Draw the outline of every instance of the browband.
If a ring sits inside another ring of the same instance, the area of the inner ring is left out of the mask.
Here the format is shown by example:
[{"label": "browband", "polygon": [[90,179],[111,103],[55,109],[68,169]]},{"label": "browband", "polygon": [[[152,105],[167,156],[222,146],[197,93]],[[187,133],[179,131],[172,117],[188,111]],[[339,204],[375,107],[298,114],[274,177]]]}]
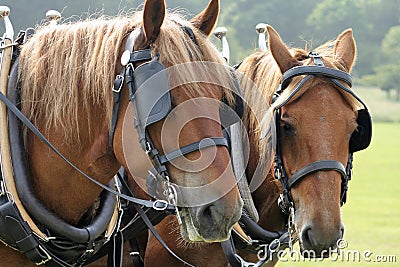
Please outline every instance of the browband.
[{"label": "browband", "polygon": [[283,74],[282,79],[282,83],[281,90],[285,89],[289,84],[290,83],[292,78],[301,75],[318,75],[334,79],[337,79],[343,81],[351,87],[352,87],[352,76],[347,73],[343,71],[330,68],[321,66],[297,66],[290,69]]}]

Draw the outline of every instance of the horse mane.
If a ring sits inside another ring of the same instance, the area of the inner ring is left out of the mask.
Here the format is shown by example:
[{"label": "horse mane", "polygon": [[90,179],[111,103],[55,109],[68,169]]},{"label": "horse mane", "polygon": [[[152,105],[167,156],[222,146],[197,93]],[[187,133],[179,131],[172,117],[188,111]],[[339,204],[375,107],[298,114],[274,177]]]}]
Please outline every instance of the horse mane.
[{"label": "horse mane", "polygon": [[[267,142],[259,142],[261,132],[270,127],[273,120],[273,113],[267,111],[272,111],[274,107],[283,102],[291,93],[305,76],[304,75],[293,78],[291,84],[287,87],[276,101],[272,104],[272,98],[280,83],[282,78],[282,74],[271,53],[262,51],[257,51],[244,59],[238,69],[239,73],[243,73],[243,77],[240,81],[244,98],[251,108],[251,112],[247,111],[244,117],[244,124],[248,126],[251,133],[255,135],[254,142],[259,151],[261,157],[269,157],[271,152]],[[348,71],[342,60],[338,59],[334,52],[335,41],[329,41],[324,44],[312,50],[321,56],[325,66],[335,69],[344,71]],[[308,57],[309,51],[306,49],[292,48],[288,51],[303,65],[314,65],[313,59]],[[307,89],[315,86],[320,83],[331,83],[329,79],[320,77],[316,78],[314,77],[310,79],[290,101],[289,103],[294,101],[300,97]],[[342,90],[338,90],[353,109],[356,112],[360,105],[356,99]],[[254,90],[261,92],[262,98],[259,93],[254,93]],[[264,105],[269,102],[270,106]]]},{"label": "horse mane", "polygon": [[[20,57],[19,79],[21,83],[21,104],[24,114],[40,128],[48,131],[52,126],[63,130],[67,141],[79,137],[79,132],[86,127],[86,131],[91,132],[93,127],[99,124],[99,120],[110,123],[113,103],[111,88],[119,65],[119,56],[122,52],[124,39],[134,30],[140,28],[142,24],[143,11],[138,11],[129,16],[104,17],[65,24],[50,26],[40,26],[35,34],[23,45]],[[200,61],[210,61],[226,65],[219,53],[206,36],[192,26],[198,45],[194,43],[178,24],[190,25],[180,14],[171,12],[167,14],[158,37],[153,45],[153,51],[160,53],[160,60],[166,67],[185,62]],[[204,94],[204,89],[195,84],[184,84],[188,94]],[[189,69],[184,75],[198,76],[197,69]],[[214,74],[213,78],[218,77],[228,80],[228,76]]]}]

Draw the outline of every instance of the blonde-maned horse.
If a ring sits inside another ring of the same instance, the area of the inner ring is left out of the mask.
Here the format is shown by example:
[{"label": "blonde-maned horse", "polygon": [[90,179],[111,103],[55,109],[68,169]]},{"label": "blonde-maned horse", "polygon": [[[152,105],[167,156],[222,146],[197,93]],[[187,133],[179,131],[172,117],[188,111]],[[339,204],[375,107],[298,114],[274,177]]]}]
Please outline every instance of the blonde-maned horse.
[{"label": "blonde-maned horse", "polygon": [[[121,73],[121,58],[127,38],[133,31],[134,50],[150,49],[153,60],[158,60],[167,68],[184,65],[183,63],[201,63],[183,70],[183,74],[190,83],[181,83],[170,91],[172,109],[186,101],[197,98],[204,99],[200,104],[193,103],[191,109],[202,116],[187,121],[188,113],[171,111],[168,121],[184,123],[175,139],[170,142],[161,139],[175,129],[163,125],[165,117],[145,128],[160,155],[195,142],[212,137],[223,138],[220,120],[220,107],[214,102],[232,98],[229,90],[221,85],[232,84],[232,72],[227,69],[216,69],[209,77],[216,77],[214,82],[197,80],[198,74],[212,72],[201,64],[209,62],[225,66],[224,61],[215,47],[207,38],[216,23],[219,11],[219,0],[211,0],[207,7],[190,21],[186,21],[181,15],[167,12],[164,0],[146,0],[142,11],[137,11],[133,15],[94,19],[72,23],[39,27],[36,32],[22,47],[19,66],[19,80],[21,84],[21,101],[22,111],[60,152],[81,170],[103,184],[108,184],[121,165],[129,170],[123,145],[123,128],[125,112],[130,105],[128,88],[125,83],[121,91],[120,104],[112,147],[109,141],[113,104],[113,83],[116,75]],[[168,161],[166,165],[170,181],[184,187],[209,184],[223,176],[224,184],[230,181],[233,185],[228,192],[209,203],[181,208],[182,226],[180,232],[186,241],[211,242],[226,240],[234,223],[239,219],[243,205],[239,195],[230,161],[230,155],[225,145],[214,145],[192,151],[183,158],[195,162],[210,150],[214,155],[209,165],[196,171],[180,168]],[[63,221],[75,227],[84,227],[83,223],[91,219],[86,217],[103,190],[85,178],[54,153],[28,129],[25,134],[25,147],[34,193],[46,209]],[[0,266],[34,266],[32,262],[20,252],[0,244]],[[140,162],[144,156],[148,161],[147,155],[141,149],[131,152]],[[149,60],[134,62],[135,70]],[[23,203],[28,212],[30,203]],[[68,236],[61,237],[68,240]]]},{"label": "blonde-maned horse", "polygon": [[[246,173],[248,177],[252,177],[258,164],[263,164],[263,158],[268,158],[271,152],[269,147],[265,146],[269,142],[259,142],[263,130],[269,127],[266,119],[262,125],[255,115],[262,118],[269,108],[264,102],[271,103],[271,110],[285,103],[280,109],[278,139],[283,165],[291,182],[291,177],[305,166],[315,161],[337,161],[346,166],[349,159],[350,148],[354,145],[350,139],[353,134],[361,132],[363,124],[358,125],[358,110],[361,106],[354,96],[347,93],[322,74],[313,76],[290,98],[305,75],[293,78],[277,99],[273,102],[273,96],[281,82],[284,73],[298,66],[314,66],[314,58],[310,56],[310,52],[303,49],[288,49],[278,34],[271,26],[267,26],[269,51],[258,51],[245,58],[238,68],[238,72],[243,73],[245,78],[241,82],[244,98],[251,109],[247,109],[244,120],[249,138],[250,154]],[[318,257],[322,251],[335,247],[338,240],[343,237],[344,227],[340,210],[343,190],[341,186],[343,178],[338,171],[329,169],[309,173],[299,182],[292,187],[290,192],[293,199],[294,215],[294,228],[299,238],[301,250],[313,250]],[[155,227],[167,241],[172,250],[188,262],[196,266],[227,266],[227,262],[220,244],[190,244],[181,239],[175,218],[169,217]],[[276,231],[284,229],[287,223],[287,217],[278,205],[278,199],[282,191],[282,185],[274,176],[274,164],[271,165],[268,174],[252,196],[260,217],[258,224],[267,230]],[[340,34],[335,41],[330,41],[315,49],[326,68],[350,73],[356,58],[356,46],[351,29]],[[170,256],[151,236],[145,253],[145,266],[183,266]],[[255,262],[259,260],[257,255],[237,249],[237,253],[245,260]],[[276,258],[265,264],[273,267],[277,262]],[[263,94],[257,94],[254,88],[254,83]],[[367,135],[365,142],[370,144]],[[176,231],[170,232],[174,226]],[[354,149],[354,152],[363,148]]]}]

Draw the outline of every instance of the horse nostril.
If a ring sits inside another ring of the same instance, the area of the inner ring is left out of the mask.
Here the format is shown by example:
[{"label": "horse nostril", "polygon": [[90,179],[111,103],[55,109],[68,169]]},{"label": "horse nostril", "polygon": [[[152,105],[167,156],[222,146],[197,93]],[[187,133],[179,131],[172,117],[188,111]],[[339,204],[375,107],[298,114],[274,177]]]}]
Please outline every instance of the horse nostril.
[{"label": "horse nostril", "polygon": [[301,239],[304,247],[308,248],[313,246],[313,243],[311,235],[312,235],[312,231],[311,226],[306,226],[308,227],[304,227],[301,234]]},{"label": "horse nostril", "polygon": [[198,208],[196,214],[199,221],[201,222],[205,221],[212,222],[213,213],[212,210],[214,205],[212,204],[207,204],[209,205],[204,205]]}]

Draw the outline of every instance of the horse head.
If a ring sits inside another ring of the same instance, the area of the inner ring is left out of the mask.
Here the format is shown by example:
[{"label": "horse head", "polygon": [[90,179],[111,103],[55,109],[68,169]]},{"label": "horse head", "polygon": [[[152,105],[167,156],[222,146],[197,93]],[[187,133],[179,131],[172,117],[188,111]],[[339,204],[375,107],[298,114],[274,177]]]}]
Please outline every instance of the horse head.
[{"label": "horse head", "polygon": [[[134,52],[148,51],[149,58],[133,62],[136,88],[136,96],[130,91],[130,99],[138,103],[133,105],[127,103],[128,90],[123,90],[125,95],[116,126],[114,140],[114,150],[118,159],[136,176],[142,167],[146,174],[140,176],[145,177],[149,168],[143,168],[136,156],[129,164],[126,154],[138,153],[134,148],[126,145],[125,131],[123,126],[128,114],[138,114],[142,133],[138,136],[140,140],[146,139],[142,146],[150,152],[151,163],[159,173],[151,173],[155,181],[163,183],[165,187],[154,190],[162,194],[168,189],[173,202],[180,207],[178,217],[181,217],[181,234],[187,240],[193,242],[213,242],[225,240],[229,237],[232,226],[240,217],[242,205],[231,164],[230,157],[222,131],[220,114],[221,102],[232,97],[231,92],[223,87],[233,82],[233,76],[220,55],[208,39],[219,13],[219,1],[212,0],[203,11],[188,22],[177,15],[166,13],[164,1],[145,1],[142,19],[134,31],[133,36]],[[148,74],[156,64],[160,71],[153,72],[154,76]],[[142,80],[138,73],[145,73],[149,79]],[[157,93],[151,90],[160,91],[161,86],[166,90]],[[136,166],[129,168],[130,163]],[[130,140],[138,138],[131,136]],[[129,121],[134,122],[131,116]],[[148,116],[143,116],[146,111]]]},{"label": "horse head", "polygon": [[[344,229],[340,209],[345,200],[347,184],[351,170],[352,153],[365,146],[357,147],[354,140],[363,126],[369,129],[370,125],[363,125],[360,118],[366,110],[365,104],[361,102],[347,87],[351,84],[351,78],[348,74],[351,70],[354,64],[356,56],[356,46],[351,30],[347,30],[340,34],[333,43],[328,43],[318,48],[312,53],[299,49],[288,49],[283,42],[278,34],[272,27],[268,26],[269,46],[271,53],[283,75],[281,87],[278,91],[279,96],[273,104],[276,111],[275,119],[277,127],[278,139],[276,152],[280,157],[282,167],[275,171],[282,172],[278,178],[286,175],[287,181],[283,185],[290,194],[283,197],[289,198],[293,206],[291,210],[294,214],[289,215],[294,222],[294,227],[299,235],[300,245],[303,250],[313,250],[317,256],[323,256],[324,250],[335,247],[337,242],[343,237]],[[371,137],[366,133],[361,142],[368,146]],[[364,110],[358,110],[360,104],[364,106]]]}]

